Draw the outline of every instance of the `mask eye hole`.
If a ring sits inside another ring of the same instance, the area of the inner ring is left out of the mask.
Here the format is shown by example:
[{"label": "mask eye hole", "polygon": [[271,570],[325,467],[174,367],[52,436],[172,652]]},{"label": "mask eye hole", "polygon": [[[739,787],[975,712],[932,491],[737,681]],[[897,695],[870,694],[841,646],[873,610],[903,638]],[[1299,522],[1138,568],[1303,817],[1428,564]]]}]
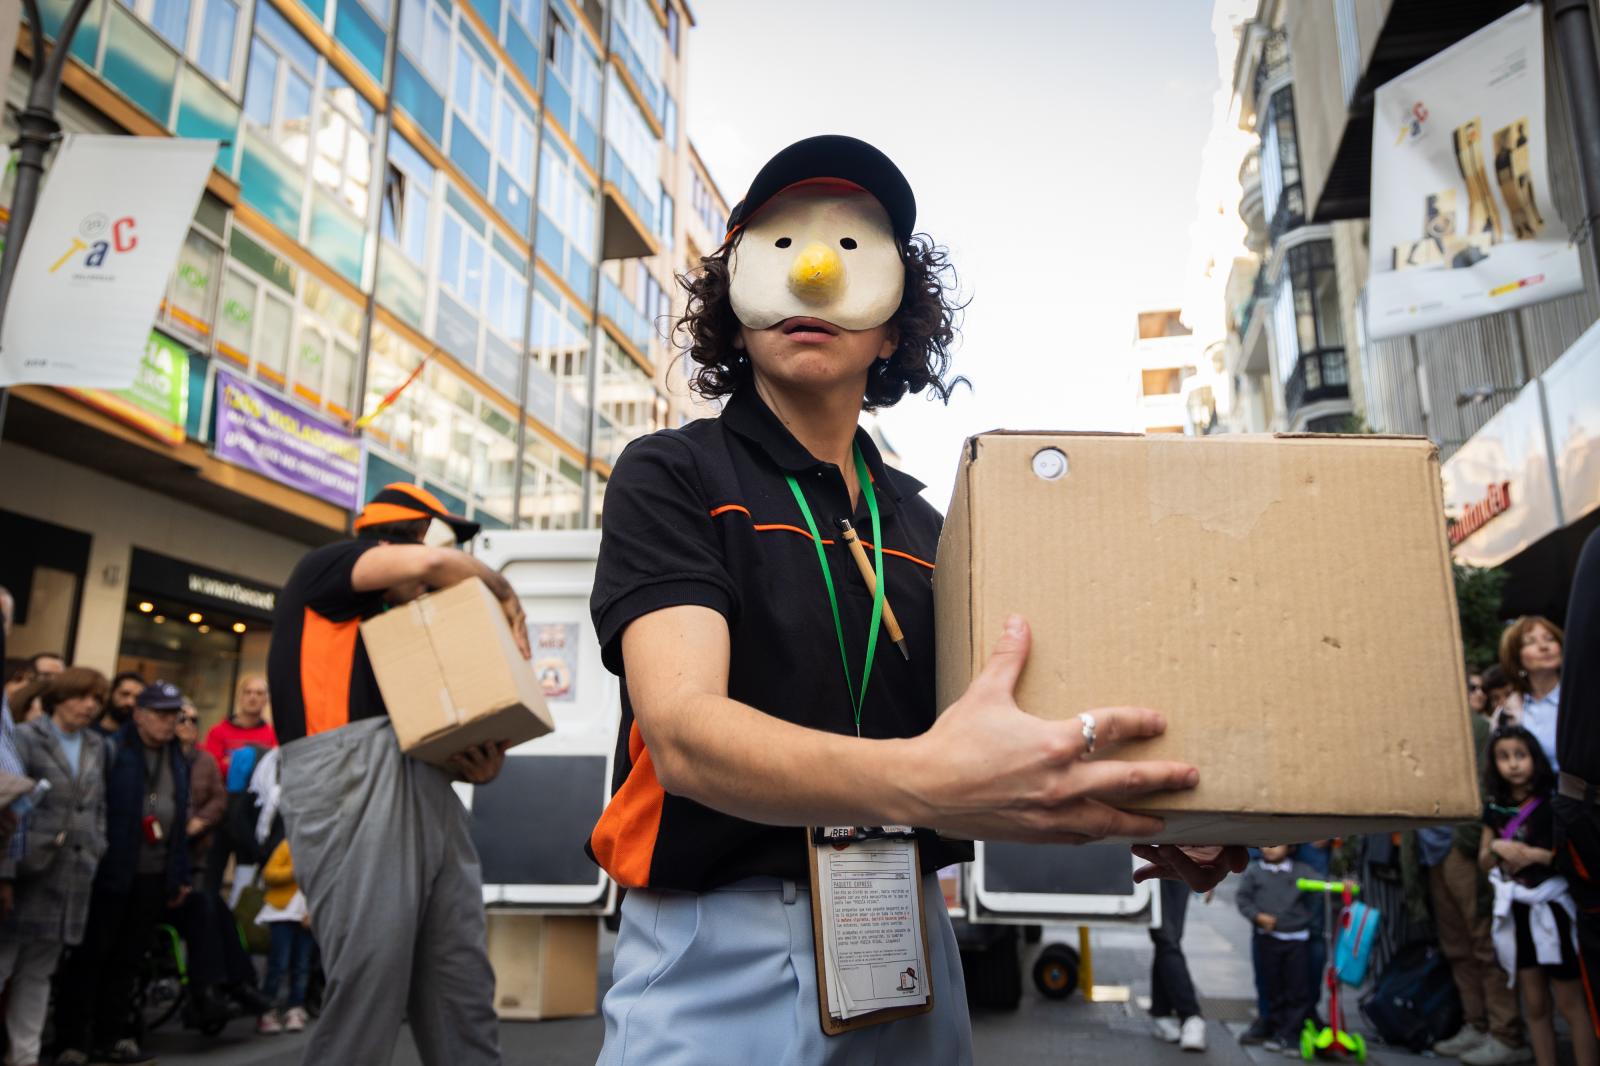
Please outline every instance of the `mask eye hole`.
[{"label": "mask eye hole", "polygon": [[787,237],[781,237],[775,241],[775,246],[781,249],[785,249],[791,246],[792,242],[791,238]]},{"label": "mask eye hole", "polygon": [[853,250],[857,248],[857,242],[852,237],[845,237],[840,240],[840,246],[846,250]]}]

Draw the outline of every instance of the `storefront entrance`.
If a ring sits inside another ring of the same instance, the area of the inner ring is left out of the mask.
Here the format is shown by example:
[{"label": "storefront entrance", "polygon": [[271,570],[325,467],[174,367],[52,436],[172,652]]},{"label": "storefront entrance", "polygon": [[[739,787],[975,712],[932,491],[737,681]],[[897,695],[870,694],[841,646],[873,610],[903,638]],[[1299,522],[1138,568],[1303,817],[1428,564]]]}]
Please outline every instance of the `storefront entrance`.
[{"label": "storefront entrance", "polygon": [[202,731],[231,714],[240,678],[264,672],[277,588],[136,548],[132,553],[128,593],[118,658],[118,669],[137,671],[148,681],[160,678],[176,684],[199,708]]}]

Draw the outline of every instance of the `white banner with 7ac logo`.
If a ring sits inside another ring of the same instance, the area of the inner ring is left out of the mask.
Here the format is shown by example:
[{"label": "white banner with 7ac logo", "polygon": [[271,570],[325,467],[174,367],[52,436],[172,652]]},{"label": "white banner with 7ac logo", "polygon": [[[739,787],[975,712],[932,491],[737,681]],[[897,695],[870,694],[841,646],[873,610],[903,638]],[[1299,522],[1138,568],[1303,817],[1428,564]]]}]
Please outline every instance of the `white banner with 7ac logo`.
[{"label": "white banner with 7ac logo", "polygon": [[124,388],[135,380],[149,331],[214,160],[219,142],[196,139],[68,134],[50,168],[19,261],[0,335],[0,385],[33,384],[87,388]]}]

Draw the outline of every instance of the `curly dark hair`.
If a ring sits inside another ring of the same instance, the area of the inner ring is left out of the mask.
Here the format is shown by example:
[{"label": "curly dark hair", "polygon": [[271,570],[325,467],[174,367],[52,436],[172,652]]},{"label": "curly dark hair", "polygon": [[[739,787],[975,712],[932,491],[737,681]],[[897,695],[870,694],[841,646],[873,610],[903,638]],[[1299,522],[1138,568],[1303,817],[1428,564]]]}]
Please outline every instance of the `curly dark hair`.
[{"label": "curly dark hair", "polygon": [[[957,384],[971,384],[963,377],[947,377],[964,302],[956,302],[957,279],[946,248],[935,244],[928,235],[918,233],[901,244],[900,254],[906,276],[901,302],[890,323],[898,332],[898,345],[889,359],[878,361],[869,375],[862,409],[869,410],[895,405],[908,392],[919,393],[926,389],[947,404]],[[677,276],[688,295],[687,309],[672,332],[685,358],[690,359],[690,388],[710,400],[730,395],[752,379],[750,359],[732,343],[742,327],[734,313],[729,296],[731,277],[729,259],[739,237],[735,235],[712,255],[702,258],[699,270]]]}]

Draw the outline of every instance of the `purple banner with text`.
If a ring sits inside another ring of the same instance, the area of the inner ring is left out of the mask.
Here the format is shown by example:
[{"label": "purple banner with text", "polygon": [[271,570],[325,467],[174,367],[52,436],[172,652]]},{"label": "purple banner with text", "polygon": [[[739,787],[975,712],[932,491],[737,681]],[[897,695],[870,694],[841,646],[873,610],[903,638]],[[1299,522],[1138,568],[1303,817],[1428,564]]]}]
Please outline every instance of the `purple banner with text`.
[{"label": "purple banner with text", "polygon": [[256,385],[219,368],[217,375],[214,445],[216,457],[349,510],[357,509],[364,443],[333,422],[315,416]]}]

